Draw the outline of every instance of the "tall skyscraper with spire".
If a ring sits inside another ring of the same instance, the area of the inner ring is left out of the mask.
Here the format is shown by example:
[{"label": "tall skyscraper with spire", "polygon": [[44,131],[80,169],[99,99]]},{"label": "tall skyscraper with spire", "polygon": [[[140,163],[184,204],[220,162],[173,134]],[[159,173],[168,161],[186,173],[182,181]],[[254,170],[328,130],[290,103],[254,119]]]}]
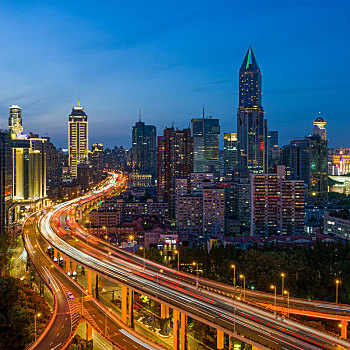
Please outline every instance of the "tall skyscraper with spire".
[{"label": "tall skyscraper with spire", "polygon": [[80,106],[80,102],[78,100],[78,106],[73,108],[71,114],[69,115],[68,136],[69,165],[72,176],[75,178],[77,177],[77,166],[79,163],[83,163],[87,162],[88,158],[88,118],[85,113],[84,108]]},{"label": "tall skyscraper with spire", "polygon": [[268,134],[267,129],[267,121],[264,117],[264,111],[261,103],[262,87],[262,75],[251,47],[250,46],[239,71],[239,106],[237,114],[237,129],[239,148],[240,167],[241,171],[245,171],[255,173],[262,173],[267,172],[268,167],[267,138]]}]

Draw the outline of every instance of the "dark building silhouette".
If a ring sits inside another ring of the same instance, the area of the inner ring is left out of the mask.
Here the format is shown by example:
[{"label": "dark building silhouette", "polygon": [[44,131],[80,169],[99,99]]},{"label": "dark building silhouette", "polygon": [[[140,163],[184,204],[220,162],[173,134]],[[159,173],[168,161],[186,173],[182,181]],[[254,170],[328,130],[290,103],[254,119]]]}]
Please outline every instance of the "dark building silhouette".
[{"label": "dark building silhouette", "polygon": [[92,145],[91,160],[92,170],[93,182],[96,183],[100,182],[102,178],[103,174],[104,167],[103,158],[103,144],[101,143],[96,143]]},{"label": "dark building silhouette", "polygon": [[242,171],[246,171],[254,173],[261,173],[266,172],[268,168],[267,143],[267,121],[264,117],[264,111],[261,102],[262,89],[261,84],[261,78],[262,74],[260,70],[251,47],[250,46],[239,71],[239,106],[237,114],[237,130],[240,154],[240,167]]},{"label": "dark building silhouette", "polygon": [[193,140],[193,162],[194,172],[214,172],[219,165],[219,138],[220,132],[219,119],[208,117],[204,118],[204,110],[203,112],[203,118],[196,118],[191,120]]},{"label": "dark building silhouette", "polygon": [[156,127],[152,125],[147,125],[140,121],[136,123],[132,130],[132,165],[133,173],[140,174],[151,174],[154,180],[156,176],[157,163],[156,154],[157,150],[156,145]]}]

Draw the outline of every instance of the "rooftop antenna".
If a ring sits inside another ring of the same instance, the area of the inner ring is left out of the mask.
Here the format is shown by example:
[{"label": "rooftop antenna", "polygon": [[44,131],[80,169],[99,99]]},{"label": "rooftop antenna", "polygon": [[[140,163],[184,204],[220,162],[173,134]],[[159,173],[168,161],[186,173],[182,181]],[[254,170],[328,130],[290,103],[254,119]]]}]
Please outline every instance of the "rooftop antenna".
[{"label": "rooftop antenna", "polygon": [[80,108],[80,100],[78,95],[78,108]]},{"label": "rooftop antenna", "polygon": [[204,104],[203,105],[203,120],[205,117]]},{"label": "rooftop antenna", "polygon": [[141,108],[139,108],[139,122],[141,122]]}]

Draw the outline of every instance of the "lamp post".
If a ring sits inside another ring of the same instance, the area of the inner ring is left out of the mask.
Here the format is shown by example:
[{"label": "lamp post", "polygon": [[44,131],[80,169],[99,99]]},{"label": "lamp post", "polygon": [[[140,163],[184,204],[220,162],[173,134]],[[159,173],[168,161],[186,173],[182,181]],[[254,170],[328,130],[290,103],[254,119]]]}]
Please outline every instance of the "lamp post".
[{"label": "lamp post", "polygon": [[198,280],[198,263],[194,262],[192,264],[193,266],[197,266],[196,275],[196,285],[197,287],[199,283]]},{"label": "lamp post", "polygon": [[144,261],[143,260],[144,266],[144,270],[145,268],[145,249],[146,251],[145,247],[141,246],[140,249],[141,250],[143,250],[143,259]]},{"label": "lamp post", "polygon": [[105,337],[107,337],[107,311],[111,311],[112,309],[111,308],[107,309],[106,307],[105,318]]},{"label": "lamp post", "polygon": [[105,226],[101,227],[106,231],[105,234],[104,238],[105,238],[107,244],[108,242],[108,234],[107,227]]},{"label": "lamp post", "polygon": [[233,282],[233,286],[236,287],[236,267],[233,263],[231,266],[231,268],[233,268],[234,273]]},{"label": "lamp post", "polygon": [[179,258],[179,250],[175,250],[174,253],[177,254],[177,268],[179,272],[180,263]]},{"label": "lamp post", "polygon": [[281,294],[283,298],[284,284],[285,273],[281,273],[282,283],[282,287]]},{"label": "lamp post", "polygon": [[277,293],[276,286],[272,285],[269,287],[274,290],[274,315],[276,316],[277,300]]},{"label": "lamp post", "polygon": [[[158,279],[159,281],[158,277],[158,273],[156,274],[157,280],[157,299],[158,297]],[[160,268],[159,273],[163,273],[163,269],[161,269]]]},{"label": "lamp post", "polygon": [[239,279],[243,279],[243,299],[245,302],[245,276],[241,274],[239,277],[241,278]]},{"label": "lamp post", "polygon": [[288,312],[287,314],[289,318],[289,312],[290,300],[289,291],[285,290],[284,289],[283,294],[287,295],[287,302],[288,308]]},{"label": "lamp post", "polygon": [[134,236],[133,235],[129,235],[129,240],[131,240],[132,244],[132,255],[134,255]]},{"label": "lamp post", "polygon": [[40,317],[41,315],[41,313],[36,314],[34,316],[35,330],[35,342],[37,339],[37,332],[36,321],[37,317]]},{"label": "lamp post", "polygon": [[336,304],[338,304],[338,290],[340,282],[341,281],[337,279],[335,282],[336,284]]}]

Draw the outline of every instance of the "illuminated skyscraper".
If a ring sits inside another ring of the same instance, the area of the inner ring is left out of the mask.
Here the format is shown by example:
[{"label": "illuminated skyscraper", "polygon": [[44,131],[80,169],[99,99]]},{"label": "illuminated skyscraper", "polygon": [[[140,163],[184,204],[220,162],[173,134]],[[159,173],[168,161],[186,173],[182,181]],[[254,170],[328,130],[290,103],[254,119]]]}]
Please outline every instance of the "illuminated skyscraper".
[{"label": "illuminated skyscraper", "polygon": [[157,170],[157,160],[156,156],[157,152],[156,143],[156,127],[152,125],[146,125],[143,121],[142,123],[140,117],[140,121],[136,123],[132,130],[132,161],[133,173],[138,174],[148,174],[152,175],[153,180],[155,179]]},{"label": "illuminated skyscraper", "polygon": [[323,141],[327,140],[327,136],[325,127],[323,127],[327,124],[326,121],[322,118],[321,117],[321,113],[319,113],[319,117],[313,122],[314,127],[313,130],[313,134],[316,135],[320,136]]},{"label": "illuminated skyscraper", "polygon": [[192,128],[193,142],[194,146],[193,151],[194,172],[203,172],[214,171],[219,164],[219,138],[220,132],[219,119],[209,117],[205,118],[204,115],[204,110],[203,113],[203,118],[197,118],[191,120]]},{"label": "illuminated skyscraper", "polygon": [[11,134],[12,133],[17,134],[21,134],[21,133],[23,129],[22,124],[21,111],[21,107],[20,107],[17,105],[11,105],[13,106],[9,107],[9,117],[8,128]]},{"label": "illuminated skyscraper", "polygon": [[237,114],[237,128],[240,156],[240,166],[242,171],[248,171],[254,173],[262,173],[267,171],[268,164],[267,149],[267,121],[264,117],[264,111],[261,105],[261,78],[262,74],[256,60],[251,47],[249,48],[239,72],[239,106]]},{"label": "illuminated skyscraper", "polygon": [[74,178],[78,177],[77,176],[77,167],[78,163],[86,163],[88,159],[88,118],[84,111],[84,107],[80,107],[80,104],[78,100],[78,107],[73,107],[72,112],[69,117],[68,132],[68,141],[69,163],[70,170]]}]

